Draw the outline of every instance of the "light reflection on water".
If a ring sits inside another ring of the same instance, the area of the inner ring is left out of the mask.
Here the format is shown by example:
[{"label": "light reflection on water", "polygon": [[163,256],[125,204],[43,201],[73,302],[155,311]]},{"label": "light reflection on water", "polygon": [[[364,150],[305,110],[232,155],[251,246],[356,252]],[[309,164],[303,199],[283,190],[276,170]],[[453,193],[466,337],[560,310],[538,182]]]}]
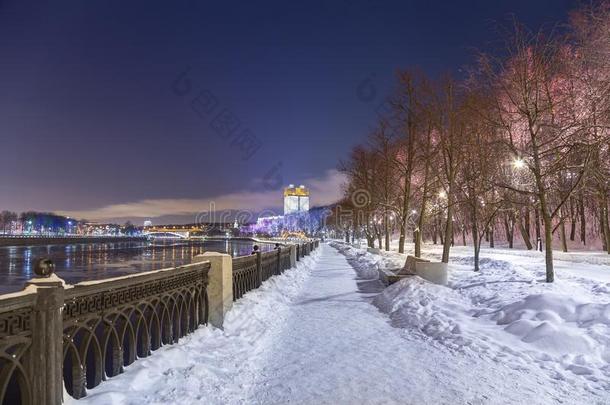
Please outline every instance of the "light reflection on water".
[{"label": "light reflection on water", "polygon": [[[8,247],[0,247],[0,294],[20,290],[25,282],[34,276],[32,267],[35,260],[40,257],[50,257],[56,265],[56,274],[70,284],[88,280],[93,280],[189,264],[194,256],[209,251],[229,253],[234,256],[250,255],[254,242],[246,240],[220,240],[216,241],[148,241],[52,245]],[[262,251],[272,250],[274,245],[266,244],[259,244]]]}]

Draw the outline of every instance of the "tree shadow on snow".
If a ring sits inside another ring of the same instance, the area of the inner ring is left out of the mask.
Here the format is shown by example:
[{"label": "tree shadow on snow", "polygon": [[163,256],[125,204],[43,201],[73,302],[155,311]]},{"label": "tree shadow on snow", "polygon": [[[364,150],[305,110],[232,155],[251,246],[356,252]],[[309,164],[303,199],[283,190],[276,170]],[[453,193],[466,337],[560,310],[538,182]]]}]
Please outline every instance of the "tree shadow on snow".
[{"label": "tree shadow on snow", "polygon": [[314,298],[306,299],[296,302],[295,305],[306,305],[314,303],[326,301],[349,302],[354,302],[360,300],[348,299],[340,299],[338,298],[353,295],[353,292],[345,292],[347,293],[334,294],[332,295],[322,296]]}]

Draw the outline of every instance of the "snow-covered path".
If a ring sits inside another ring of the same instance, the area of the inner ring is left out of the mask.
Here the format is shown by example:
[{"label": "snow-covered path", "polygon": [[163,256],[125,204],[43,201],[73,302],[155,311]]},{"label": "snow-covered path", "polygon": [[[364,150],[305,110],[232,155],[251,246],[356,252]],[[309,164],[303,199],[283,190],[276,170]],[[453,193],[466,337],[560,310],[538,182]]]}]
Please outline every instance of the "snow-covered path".
[{"label": "snow-covered path", "polygon": [[139,360],[123,374],[93,390],[88,397],[75,403],[115,404],[162,403],[282,404],[289,403],[316,404],[349,404],[398,403],[402,404],[521,403],[578,403],[578,394],[549,383],[543,374],[529,368],[518,370],[506,367],[499,361],[452,351],[430,340],[410,336],[407,330],[392,327],[387,317],[369,302],[376,293],[376,282],[359,280],[344,256],[328,245],[321,245],[319,250],[298,267],[270,280],[258,290],[247,294],[233,309],[224,330],[202,328],[179,344],[163,348],[147,359]]}]

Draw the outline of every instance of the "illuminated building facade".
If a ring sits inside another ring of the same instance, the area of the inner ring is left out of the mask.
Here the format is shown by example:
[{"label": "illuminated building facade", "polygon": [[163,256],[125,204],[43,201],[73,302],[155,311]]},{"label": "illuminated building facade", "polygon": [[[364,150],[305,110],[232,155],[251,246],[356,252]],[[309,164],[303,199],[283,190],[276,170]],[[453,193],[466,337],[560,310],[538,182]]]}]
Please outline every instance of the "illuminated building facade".
[{"label": "illuminated building facade", "polygon": [[287,215],[309,211],[309,190],[303,185],[296,187],[292,184],[284,189],[284,215]]}]

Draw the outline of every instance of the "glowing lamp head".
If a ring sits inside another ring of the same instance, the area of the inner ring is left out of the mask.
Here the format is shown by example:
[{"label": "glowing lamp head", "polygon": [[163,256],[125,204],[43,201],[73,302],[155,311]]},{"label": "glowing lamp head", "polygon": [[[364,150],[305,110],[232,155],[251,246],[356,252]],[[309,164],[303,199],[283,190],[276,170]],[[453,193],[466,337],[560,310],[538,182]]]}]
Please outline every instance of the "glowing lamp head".
[{"label": "glowing lamp head", "polygon": [[519,158],[517,158],[513,161],[513,165],[516,169],[520,169],[525,167],[525,163],[523,159]]}]

